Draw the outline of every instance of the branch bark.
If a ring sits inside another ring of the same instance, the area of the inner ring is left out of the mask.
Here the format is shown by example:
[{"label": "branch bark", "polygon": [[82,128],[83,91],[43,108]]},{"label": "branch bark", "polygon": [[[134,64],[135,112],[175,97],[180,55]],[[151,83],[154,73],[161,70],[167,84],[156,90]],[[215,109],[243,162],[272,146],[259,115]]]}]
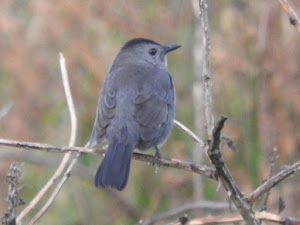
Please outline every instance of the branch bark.
[{"label": "branch bark", "polygon": [[218,176],[228,193],[228,195],[235,205],[244,219],[247,225],[248,224],[254,225],[258,224],[258,220],[255,217],[251,207],[248,201],[243,195],[235,183],[228,168],[227,167],[220,151],[220,144],[221,130],[224,128],[224,124],[227,119],[226,117],[222,116],[216,125],[213,131],[213,137],[212,141],[208,150],[208,155],[211,161],[214,165],[217,171]]},{"label": "branch bark", "polygon": [[[47,152],[54,152],[63,153],[70,152],[79,153],[96,154],[101,155],[106,152],[105,148],[99,149],[91,149],[80,147],[67,147],[63,146],[63,147],[52,145],[39,143],[29,142],[18,141],[14,140],[0,139],[0,145],[8,146],[12,147],[21,148],[25,150],[37,150]],[[217,178],[216,174],[216,170],[213,168],[186,161],[176,159],[168,158],[162,158],[158,160],[160,166],[175,168],[193,172],[216,180]],[[134,152],[132,157],[136,160],[152,163],[154,159],[153,155],[141,154],[143,153]]]},{"label": "branch bark", "polygon": [[289,176],[290,176],[295,173],[295,172],[300,170],[300,160],[292,165],[287,167],[281,171],[277,173],[271,177],[267,180],[260,186],[250,194],[247,196],[248,200],[251,204],[258,198],[265,193]]}]

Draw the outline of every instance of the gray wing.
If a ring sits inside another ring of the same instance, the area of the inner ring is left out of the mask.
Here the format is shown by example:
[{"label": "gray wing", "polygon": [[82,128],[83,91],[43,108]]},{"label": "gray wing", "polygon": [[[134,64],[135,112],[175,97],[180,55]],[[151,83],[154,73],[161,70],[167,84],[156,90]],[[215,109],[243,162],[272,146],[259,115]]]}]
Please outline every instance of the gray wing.
[{"label": "gray wing", "polygon": [[167,103],[155,95],[153,94],[150,94],[146,95],[138,95],[135,99],[134,101],[133,114],[137,122],[144,126],[153,128],[161,126],[161,124],[167,120],[168,112],[168,107]]},{"label": "gray wing", "polygon": [[116,91],[112,90],[108,90],[108,92],[105,88],[105,81],[99,98],[97,112],[95,121],[91,136],[89,141],[86,145],[86,147],[93,147],[98,144],[102,141],[104,136],[105,136],[106,129],[109,124],[115,115],[116,99]]},{"label": "gray wing", "polygon": [[133,110],[132,113],[137,122],[143,126],[151,128],[158,128],[164,123],[168,121],[169,113],[169,106],[174,103],[174,90],[171,78],[170,76],[170,80],[166,88],[161,88],[153,89],[153,91],[146,93],[137,95],[134,100]]}]

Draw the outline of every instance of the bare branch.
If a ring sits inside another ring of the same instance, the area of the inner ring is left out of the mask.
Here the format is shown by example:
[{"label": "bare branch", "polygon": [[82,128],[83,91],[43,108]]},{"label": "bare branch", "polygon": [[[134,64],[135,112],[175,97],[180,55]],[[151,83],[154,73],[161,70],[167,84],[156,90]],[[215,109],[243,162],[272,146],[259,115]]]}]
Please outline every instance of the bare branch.
[{"label": "bare branch", "polygon": [[[60,53],[60,65],[62,77],[63,85],[67,102],[71,121],[71,129],[69,142],[69,146],[72,147],[75,145],[77,130],[77,119],[76,115],[72,96],[69,83],[68,75],[66,67],[65,59],[62,53]],[[41,218],[42,215],[46,212],[53,202],[55,198],[63,186],[67,179],[70,175],[70,173],[77,161],[80,155],[80,153],[76,153],[76,154],[69,165],[62,178],[43,207],[40,210],[33,218],[33,219],[27,224],[32,225]],[[70,157],[70,153],[68,153],[63,157],[69,159]]]},{"label": "bare branch", "polygon": [[66,65],[65,59],[62,53],[60,53],[60,66],[62,77],[63,85],[67,102],[70,116],[71,122],[71,129],[69,142],[69,146],[71,147],[75,146],[76,137],[77,133],[77,118],[76,116],[74,104],[71,92],[70,87]]},{"label": "bare branch", "polygon": [[[61,160],[61,156],[59,155],[54,155],[54,154],[49,157],[49,155],[44,153],[40,151],[25,151],[15,150],[8,148],[1,148],[0,153],[0,164],[5,161],[7,160],[14,161],[20,161],[29,163],[35,165],[52,168],[56,168],[58,167]],[[73,174],[89,182],[93,182],[94,173],[94,169],[82,164],[76,164],[73,170]]]},{"label": "bare branch", "polygon": [[[50,157],[40,152],[34,151],[29,152],[27,151],[14,151],[11,149],[5,149],[1,148],[0,155],[0,165],[1,161],[10,160],[15,160],[22,161],[41,166],[44,166],[53,168],[57,168],[60,161],[61,157],[54,155]],[[107,193],[111,196],[112,199],[117,202],[123,212],[126,212],[131,218],[138,219],[141,217],[142,213],[140,209],[138,208],[128,199],[120,192],[113,189],[106,189]],[[77,176],[80,178],[92,183],[94,176],[94,169],[84,165],[77,163],[74,167],[72,171],[73,176]]]},{"label": "bare branch", "polygon": [[70,152],[89,153],[95,153],[96,151],[95,149],[91,149],[80,147],[69,147],[65,146],[63,147],[47,144],[32,142],[27,142],[15,140],[3,139],[0,138],[0,145],[13,147],[18,148],[20,148],[24,150],[37,150],[45,152],[55,152],[66,153]]},{"label": "bare branch", "polygon": [[249,202],[252,203],[263,194],[269,190],[283,180],[297,171],[299,171],[300,169],[300,160],[292,165],[287,167],[281,171],[271,177],[267,180],[260,186],[250,194],[247,196]]},{"label": "bare branch", "polygon": [[194,133],[188,128],[183,124],[180,122],[176,120],[174,120],[174,125],[181,130],[188,136],[192,138],[192,140],[193,140],[201,146],[199,147],[205,148],[206,146],[202,140]]},{"label": "bare branch", "polygon": [[[239,214],[233,214],[235,215],[214,216],[210,216],[199,218],[191,219],[186,223],[183,225],[196,225],[217,224],[223,224],[239,222],[243,220],[242,216]],[[282,216],[264,211],[262,212],[256,212],[255,215],[256,218],[261,220],[273,222],[280,224],[287,225],[298,225],[300,224],[300,220],[294,218]],[[182,225],[182,223],[180,222],[175,222],[168,224],[169,225]]]},{"label": "bare branch", "polygon": [[258,220],[254,217],[254,213],[252,210],[250,205],[246,199],[238,188],[234,181],[228,168],[227,167],[220,151],[220,143],[221,131],[224,126],[224,124],[227,119],[226,117],[222,116],[216,125],[213,131],[213,137],[212,141],[208,150],[208,155],[215,167],[217,171],[218,176],[228,193],[228,195],[235,205],[241,214],[247,224],[251,224],[253,225],[258,224]]},{"label": "bare branch", "polygon": [[63,186],[66,181],[70,176],[71,171],[76,163],[80,154],[81,153],[76,153],[76,155],[72,160],[59,183],[58,184],[45,204],[40,210],[34,217],[34,218],[29,221],[28,225],[32,225],[40,219],[42,215],[46,212],[53,202],[55,198]]},{"label": "bare branch", "polygon": [[[275,169],[275,160],[276,162],[278,148],[276,147],[274,147],[271,154],[270,165],[270,167],[269,178],[274,175]],[[267,203],[269,198],[270,192],[271,189],[269,189],[266,193],[266,195],[263,201],[263,207],[262,205],[263,210],[267,210]]]},{"label": "bare branch", "polygon": [[[17,219],[17,223],[19,223],[26,214],[31,211],[40,200],[47,192],[50,188],[55,182],[58,178],[62,174],[66,167],[68,162],[71,157],[71,153],[66,153],[63,158],[59,166],[53,175],[39,192],[23,210],[19,215]],[[67,71],[65,65],[65,60],[62,56],[62,53],[60,56],[60,64],[63,84],[67,102],[69,110],[71,121],[71,133],[69,143],[70,144],[74,145],[76,137],[77,127],[77,119],[75,113],[74,106],[70,90]]]},{"label": "bare branch", "polygon": [[154,216],[144,221],[140,222],[140,224],[145,225],[150,225],[155,223],[156,222],[164,220],[169,219],[175,216],[179,216],[179,215],[192,210],[198,210],[196,209],[215,211],[222,211],[231,209],[228,203],[229,202],[222,202],[204,201],[199,201],[201,202],[197,202],[186,204],[168,211],[156,216]]},{"label": "bare branch", "polygon": [[[97,154],[103,155],[106,151],[104,148],[100,149],[91,149],[80,147],[62,147],[46,144],[37,143],[31,142],[16,141],[14,140],[0,139],[0,145],[8,146],[12,147],[21,148],[25,150],[38,150],[46,152],[53,152],[64,153],[69,152],[80,153]],[[175,168],[193,172],[217,180],[216,174],[216,170],[213,168],[186,161],[176,159],[166,158],[162,158],[158,161],[160,166]],[[134,152],[132,157],[136,160],[152,163],[155,158],[151,155]]]},{"label": "bare branch", "polygon": [[299,32],[300,32],[300,22],[298,17],[296,13],[289,3],[288,0],[278,0],[281,4],[283,8],[286,12],[287,13],[289,18],[290,24],[296,27]]},{"label": "bare branch", "polygon": [[62,173],[71,155],[70,154],[66,154],[62,160],[58,168],[53,175],[39,192],[30,202],[21,212],[18,216],[17,219],[17,223],[20,223],[23,218],[32,210],[41,199],[47,192],[50,188],[55,182],[56,180]]}]

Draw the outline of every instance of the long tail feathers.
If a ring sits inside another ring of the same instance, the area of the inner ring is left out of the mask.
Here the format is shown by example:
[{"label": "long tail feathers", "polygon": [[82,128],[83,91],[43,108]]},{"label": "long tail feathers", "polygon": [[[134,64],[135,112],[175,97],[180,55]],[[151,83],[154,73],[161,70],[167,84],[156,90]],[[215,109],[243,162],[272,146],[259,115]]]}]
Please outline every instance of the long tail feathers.
[{"label": "long tail feathers", "polygon": [[110,186],[118,190],[124,189],[127,183],[130,169],[131,156],[133,151],[133,147],[116,142],[118,141],[113,141],[109,146],[105,156],[98,168],[95,178],[94,182],[95,186],[99,188],[102,187],[106,187]]}]

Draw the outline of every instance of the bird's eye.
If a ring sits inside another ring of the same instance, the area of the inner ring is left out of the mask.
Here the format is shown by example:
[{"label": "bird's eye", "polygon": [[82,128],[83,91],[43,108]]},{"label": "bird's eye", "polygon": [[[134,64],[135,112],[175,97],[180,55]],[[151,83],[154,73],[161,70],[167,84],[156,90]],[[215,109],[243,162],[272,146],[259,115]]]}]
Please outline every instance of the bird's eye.
[{"label": "bird's eye", "polygon": [[153,56],[154,55],[156,54],[157,50],[155,48],[151,48],[149,51],[149,54]]}]

